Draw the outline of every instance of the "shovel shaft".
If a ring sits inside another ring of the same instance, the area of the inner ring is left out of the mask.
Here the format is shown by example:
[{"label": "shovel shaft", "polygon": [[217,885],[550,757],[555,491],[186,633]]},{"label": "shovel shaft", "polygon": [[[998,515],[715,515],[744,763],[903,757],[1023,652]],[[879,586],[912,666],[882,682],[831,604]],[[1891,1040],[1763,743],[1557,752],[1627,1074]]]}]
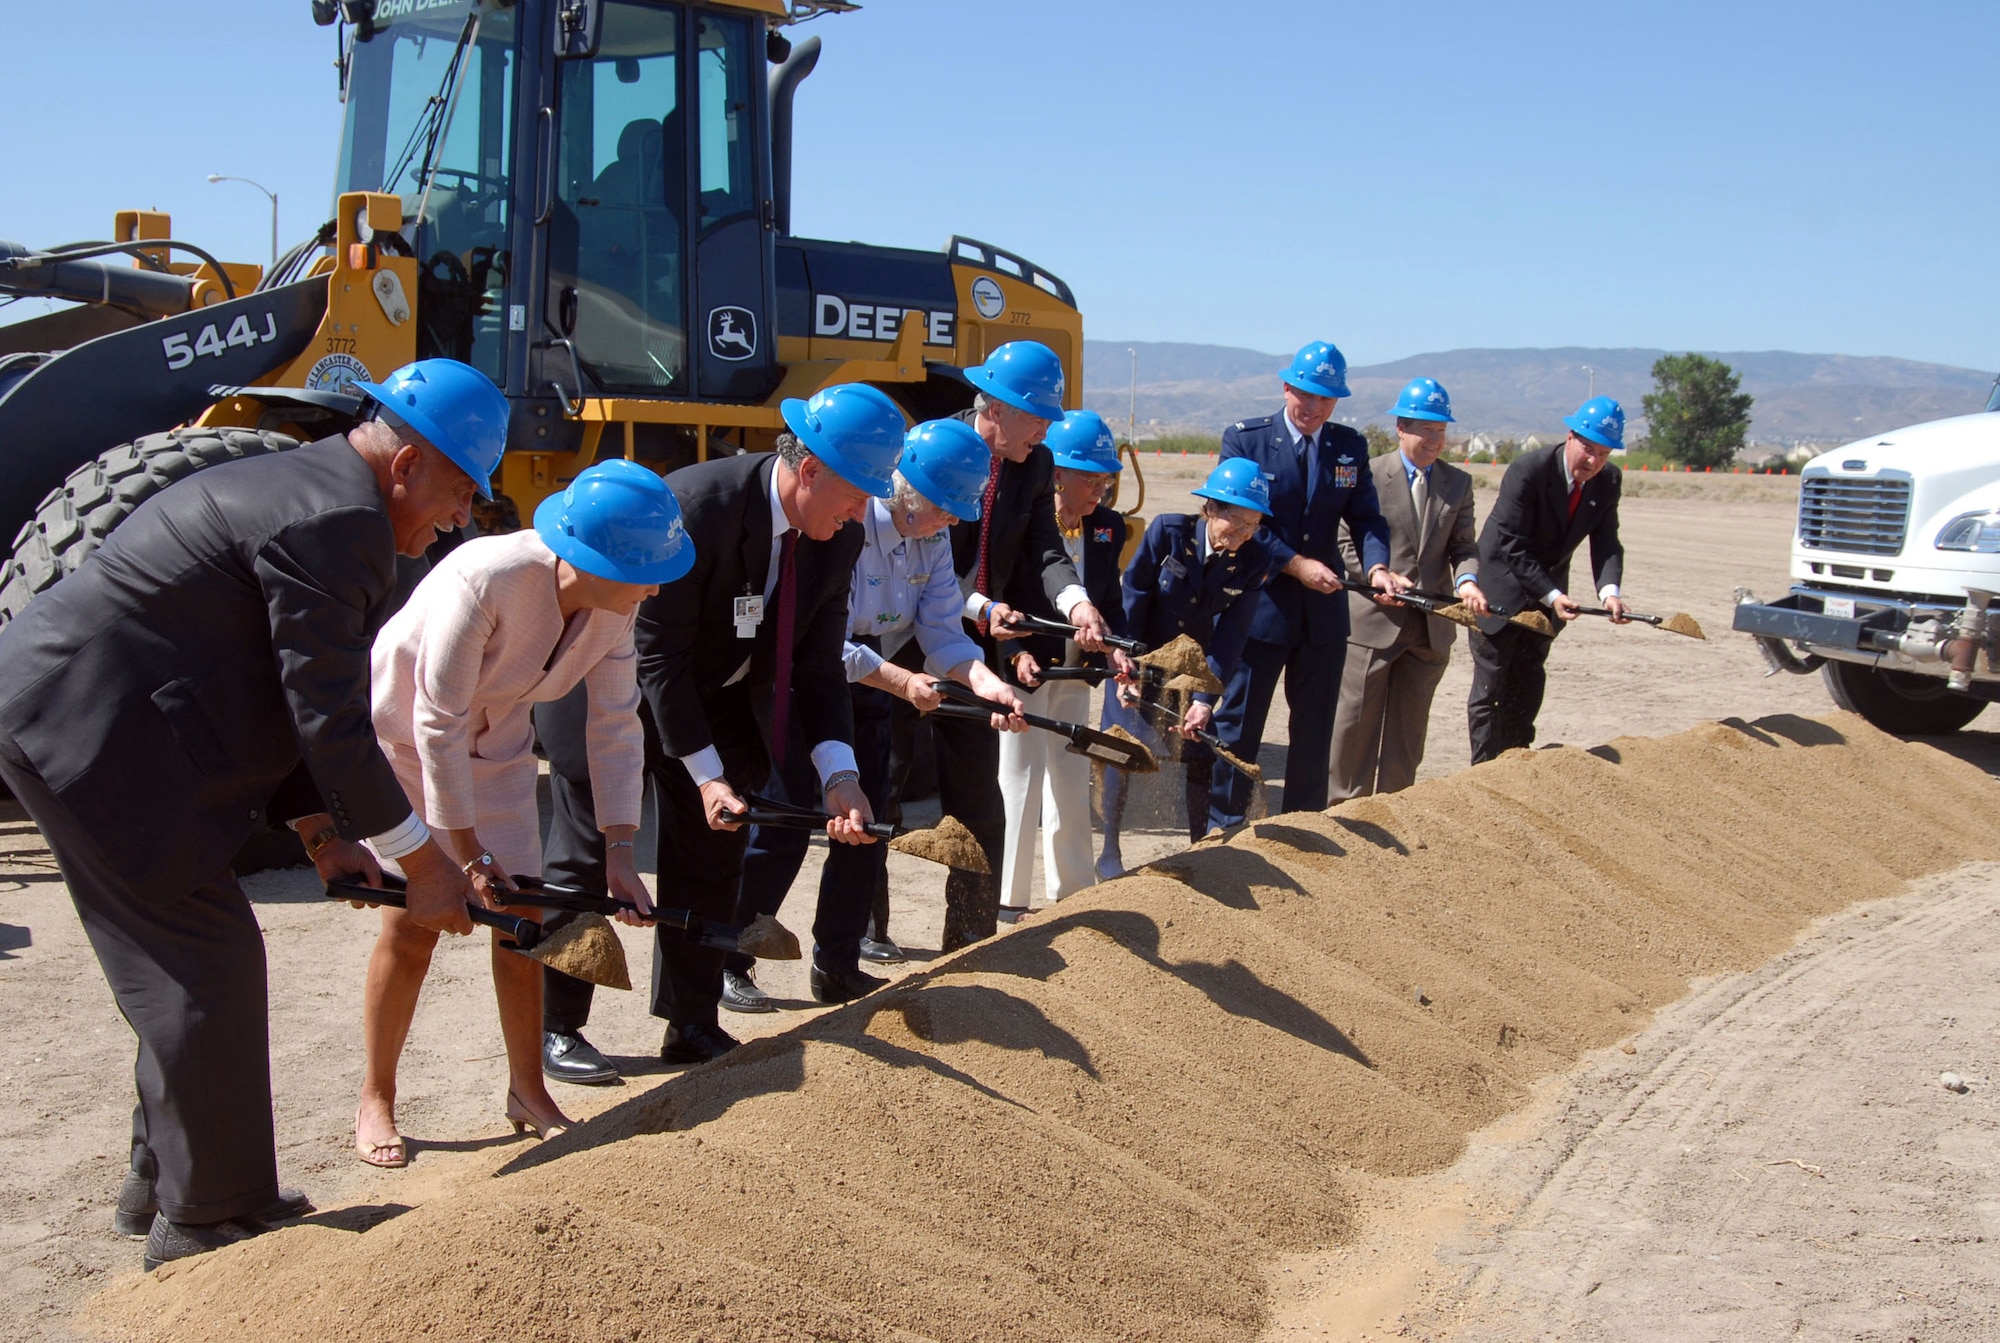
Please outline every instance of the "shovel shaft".
[{"label": "shovel shaft", "polygon": [[[753,808],[747,811],[730,814],[729,819],[737,823],[780,828],[822,830],[831,818],[825,813],[811,813],[780,809]],[[895,826],[881,822],[867,822],[862,827],[865,833],[877,839],[892,839],[906,832]]]},{"label": "shovel shaft", "polygon": [[[1009,622],[1012,627],[1073,638],[1077,632],[1077,627],[1070,624],[1017,612],[1015,621]],[[1149,646],[1137,639],[1107,633],[1104,637],[1104,644],[1137,655],[1149,651]]]},{"label": "shovel shaft", "polygon": [[[468,915],[474,923],[493,928],[508,935],[522,951],[531,949],[540,942],[541,926],[533,920],[506,914],[477,905],[467,904]],[[403,881],[384,874],[385,887],[379,888],[370,887],[358,882],[337,881],[326,883],[327,898],[342,900],[363,900],[376,904],[407,909]]]},{"label": "shovel shaft", "polygon": [[[1664,623],[1664,617],[1627,611],[1625,615],[1628,620],[1639,622],[1658,627]],[[1613,615],[1607,608],[1579,608],[1579,614],[1609,618]]]}]

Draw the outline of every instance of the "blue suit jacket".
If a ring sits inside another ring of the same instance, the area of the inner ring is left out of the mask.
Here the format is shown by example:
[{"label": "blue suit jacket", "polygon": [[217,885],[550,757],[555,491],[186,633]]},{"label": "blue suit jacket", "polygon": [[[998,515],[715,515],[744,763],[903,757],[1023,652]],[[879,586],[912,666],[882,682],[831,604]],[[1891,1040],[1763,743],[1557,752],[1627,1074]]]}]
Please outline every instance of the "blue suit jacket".
[{"label": "blue suit jacket", "polygon": [[1308,503],[1303,469],[1282,413],[1237,423],[1223,432],[1221,458],[1243,457],[1258,463],[1269,484],[1273,506],[1263,528],[1271,541],[1273,574],[1257,600],[1250,638],[1287,646],[1344,641],[1350,629],[1346,594],[1313,592],[1280,570],[1298,553],[1341,571],[1340,526],[1344,521],[1359,540],[1363,572],[1390,561],[1390,530],[1380,512],[1364,437],[1350,427],[1328,423],[1318,433],[1317,477]]},{"label": "blue suit jacket", "polygon": [[[1225,684],[1235,670],[1248,637],[1262,587],[1272,567],[1272,550],[1267,534],[1261,529],[1230,557],[1212,553],[1204,564],[1198,544],[1202,520],[1198,515],[1166,514],[1153,519],[1124,577],[1125,632],[1157,649],[1183,632],[1204,648],[1210,670]],[[1196,700],[1212,704],[1216,696],[1198,693]]]}]

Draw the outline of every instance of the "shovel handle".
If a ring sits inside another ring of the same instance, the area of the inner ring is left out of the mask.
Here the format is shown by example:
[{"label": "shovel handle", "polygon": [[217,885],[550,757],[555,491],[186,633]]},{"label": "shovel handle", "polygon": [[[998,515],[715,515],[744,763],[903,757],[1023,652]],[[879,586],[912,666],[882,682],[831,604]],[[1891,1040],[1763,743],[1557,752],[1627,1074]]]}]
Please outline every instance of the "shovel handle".
[{"label": "shovel handle", "polygon": [[[1626,619],[1658,627],[1664,623],[1664,617],[1627,611],[1624,615]],[[1580,607],[1577,614],[1609,618],[1613,615],[1608,609]]]},{"label": "shovel handle", "polygon": [[[512,938],[518,949],[530,950],[540,942],[541,926],[533,920],[506,914],[479,905],[469,904],[465,907],[472,922],[498,930]],[[384,874],[383,881],[396,883],[379,888],[367,886],[359,882],[339,880],[326,883],[327,898],[347,901],[360,900],[375,904],[407,909],[403,882]]]},{"label": "shovel handle", "polygon": [[[1077,626],[1016,611],[1014,620],[1008,622],[1010,627],[1073,638],[1077,632]],[[1138,639],[1107,633],[1102,640],[1107,645],[1137,656],[1149,651],[1149,646]]]}]

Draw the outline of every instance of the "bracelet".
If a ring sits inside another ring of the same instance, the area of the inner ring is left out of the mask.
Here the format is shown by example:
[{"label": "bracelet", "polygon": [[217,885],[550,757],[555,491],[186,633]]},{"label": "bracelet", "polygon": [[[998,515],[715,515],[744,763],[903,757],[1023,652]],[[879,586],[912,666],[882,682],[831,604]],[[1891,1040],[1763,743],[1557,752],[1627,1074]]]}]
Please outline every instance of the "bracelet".
[{"label": "bracelet", "polygon": [[490,851],[482,851],[478,856],[465,862],[462,867],[468,876],[474,875],[472,869],[477,866],[490,871],[497,863]]},{"label": "bracelet", "polygon": [[339,838],[339,833],[334,826],[328,825],[318,831],[304,841],[305,849],[309,860],[316,860],[317,856],[325,847]]},{"label": "bracelet", "polygon": [[620,840],[616,841],[607,841],[606,846],[607,850],[614,848],[636,848],[635,841],[629,840]]},{"label": "bracelet", "polygon": [[857,772],[853,770],[840,770],[828,777],[823,785],[823,793],[832,791],[836,787],[844,783],[852,782],[858,783],[859,777]]}]

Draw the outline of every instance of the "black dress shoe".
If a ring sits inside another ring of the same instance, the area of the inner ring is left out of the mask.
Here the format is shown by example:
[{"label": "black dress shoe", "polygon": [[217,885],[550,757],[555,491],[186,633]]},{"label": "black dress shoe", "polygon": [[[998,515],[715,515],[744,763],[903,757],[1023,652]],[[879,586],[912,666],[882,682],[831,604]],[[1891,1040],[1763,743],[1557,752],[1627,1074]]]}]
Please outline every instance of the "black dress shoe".
[{"label": "black dress shoe", "polygon": [[661,1058],[668,1063],[698,1064],[720,1058],[736,1047],[740,1042],[717,1026],[700,1023],[669,1023],[661,1050]]},{"label": "black dress shoe", "polygon": [[881,964],[904,963],[906,956],[902,949],[891,940],[863,937],[860,942],[859,953],[860,959]]},{"label": "black dress shoe", "polygon": [[215,1250],[264,1233],[271,1228],[255,1218],[239,1218],[211,1224],[185,1224],[170,1222],[163,1213],[155,1216],[147,1237],[143,1260],[145,1270],[151,1271],[166,1263]]},{"label": "black dress shoe", "polygon": [[748,974],[724,970],[719,1006],[738,1013],[768,1013],[776,1010],[769,996],[752,981]]},{"label": "black dress shoe", "polygon": [[848,1002],[863,996],[889,982],[886,978],[870,975],[858,969],[831,971],[814,964],[810,969],[809,982],[811,995],[818,1002],[829,1004]]},{"label": "black dress shoe", "polygon": [[617,1081],[620,1076],[617,1068],[579,1033],[545,1032],[542,1050],[542,1071],[547,1078],[576,1085],[602,1085]]},{"label": "black dress shoe", "polygon": [[[128,1171],[120,1190],[114,1217],[114,1229],[117,1234],[134,1239],[148,1238],[159,1211],[153,1181],[135,1171]],[[281,1188],[277,1199],[259,1214],[257,1220],[268,1223],[292,1220],[309,1214],[316,1209],[307,1195],[295,1189]]]}]

